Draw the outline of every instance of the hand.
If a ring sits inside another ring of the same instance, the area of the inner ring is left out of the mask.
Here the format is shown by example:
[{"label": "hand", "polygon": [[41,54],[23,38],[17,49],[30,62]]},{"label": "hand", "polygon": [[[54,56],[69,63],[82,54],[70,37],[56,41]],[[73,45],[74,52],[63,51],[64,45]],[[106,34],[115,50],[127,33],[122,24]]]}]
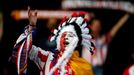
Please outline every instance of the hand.
[{"label": "hand", "polygon": [[16,63],[17,55],[17,51],[14,50],[12,54],[9,58],[8,61],[11,62]]},{"label": "hand", "polygon": [[28,8],[28,12],[29,24],[31,25],[35,25],[36,27],[37,17],[37,10],[32,11],[29,6]]}]

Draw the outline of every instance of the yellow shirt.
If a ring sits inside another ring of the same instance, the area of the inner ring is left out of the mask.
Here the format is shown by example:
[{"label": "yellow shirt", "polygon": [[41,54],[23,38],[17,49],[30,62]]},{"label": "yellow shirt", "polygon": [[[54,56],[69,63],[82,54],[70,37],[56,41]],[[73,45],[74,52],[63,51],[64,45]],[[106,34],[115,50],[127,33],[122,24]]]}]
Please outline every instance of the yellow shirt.
[{"label": "yellow shirt", "polygon": [[71,56],[73,57],[71,57],[69,62],[71,67],[75,73],[75,75],[93,75],[93,73],[91,64],[88,63],[84,58],[80,57],[79,58],[79,54],[78,51],[74,51],[73,55]]}]

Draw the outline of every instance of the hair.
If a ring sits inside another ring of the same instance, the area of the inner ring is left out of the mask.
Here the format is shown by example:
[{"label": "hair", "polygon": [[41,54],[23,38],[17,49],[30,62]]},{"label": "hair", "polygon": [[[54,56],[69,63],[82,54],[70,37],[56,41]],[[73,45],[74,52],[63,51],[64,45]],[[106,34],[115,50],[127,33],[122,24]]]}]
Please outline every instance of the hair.
[{"label": "hair", "polygon": [[76,51],[77,49],[81,58],[82,48],[82,44],[81,46],[82,40],[81,32],[82,34],[82,32],[79,26],[74,22],[72,23],[67,23],[67,25],[71,25],[70,24],[74,26],[74,28],[76,31],[76,33],[79,39],[77,46],[75,49]]}]

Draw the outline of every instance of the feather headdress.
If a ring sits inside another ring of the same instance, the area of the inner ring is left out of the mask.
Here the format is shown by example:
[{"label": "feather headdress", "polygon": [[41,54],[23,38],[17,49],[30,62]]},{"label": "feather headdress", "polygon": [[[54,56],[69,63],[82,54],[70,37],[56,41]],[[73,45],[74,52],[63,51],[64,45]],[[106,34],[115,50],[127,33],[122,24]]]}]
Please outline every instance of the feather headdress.
[{"label": "feather headdress", "polygon": [[[84,18],[84,13],[80,13],[78,14],[74,13],[71,18],[66,18],[66,17],[62,20],[60,24],[57,28],[53,30],[53,33],[50,39],[50,43],[51,42],[55,40],[59,39],[58,36],[61,36],[59,35],[66,31],[70,31],[75,33],[78,31],[73,27],[77,27],[75,26],[79,27],[81,33],[76,34],[82,37],[81,41],[81,45],[85,47],[93,54],[93,51],[94,49],[92,41],[91,42],[92,37],[90,33],[91,31],[89,28],[88,24],[88,20]],[[57,40],[56,43],[58,43]]]}]

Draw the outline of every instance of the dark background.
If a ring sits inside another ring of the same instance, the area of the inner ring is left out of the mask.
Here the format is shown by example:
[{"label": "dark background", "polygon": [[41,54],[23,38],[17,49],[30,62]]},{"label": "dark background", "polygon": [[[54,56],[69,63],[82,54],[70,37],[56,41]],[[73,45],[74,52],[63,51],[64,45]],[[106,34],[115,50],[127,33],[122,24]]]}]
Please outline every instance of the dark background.
[{"label": "dark background", "polygon": [[[13,10],[20,9],[27,9],[27,6],[29,6],[33,9],[55,10],[57,10],[61,9],[61,0],[20,0],[2,0],[4,1],[0,1],[0,10],[1,10],[3,14],[4,24],[4,34],[0,43],[0,55],[1,59],[0,63],[1,73],[0,75],[5,75],[2,73],[7,72],[9,73],[6,75],[16,75],[16,69],[14,64],[8,61],[8,59],[11,55],[13,46],[14,45],[17,38],[23,31],[23,28],[28,24],[28,20],[24,20],[16,21],[11,17],[11,13]],[[134,14],[130,14],[130,16],[128,20],[122,28],[118,31],[116,35],[113,39],[109,46],[109,49],[107,59],[105,64],[104,65],[104,74],[107,75],[122,75],[122,73],[126,67],[132,63],[133,63],[134,60],[131,59],[131,53],[134,52],[134,39],[133,35],[134,29],[133,24],[134,26]],[[103,30],[102,29],[102,34],[110,30],[110,28],[127,12],[119,10],[101,9],[71,9],[74,10],[84,10],[90,12],[94,12],[97,18],[101,19]],[[49,32],[45,25],[47,21],[48,20],[38,20],[37,24],[38,32],[39,33],[37,37],[38,41],[36,41],[35,45],[39,45],[42,43],[39,39],[44,37],[45,39],[48,37],[50,30]],[[29,64],[31,64],[29,67],[28,72],[29,70],[30,75],[40,75],[38,74],[38,70],[34,63],[30,61]],[[44,30],[45,28],[45,32]]]}]

